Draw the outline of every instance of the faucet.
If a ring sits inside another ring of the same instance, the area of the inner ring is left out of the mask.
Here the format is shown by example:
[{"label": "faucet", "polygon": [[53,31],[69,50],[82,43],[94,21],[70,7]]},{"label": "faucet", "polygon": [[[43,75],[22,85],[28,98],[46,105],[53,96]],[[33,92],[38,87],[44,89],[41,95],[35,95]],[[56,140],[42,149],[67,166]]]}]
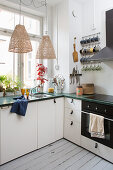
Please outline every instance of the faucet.
[{"label": "faucet", "polygon": [[30,94],[32,97],[33,93],[33,90],[36,88],[38,88],[38,86],[36,86],[31,89],[30,90]]}]

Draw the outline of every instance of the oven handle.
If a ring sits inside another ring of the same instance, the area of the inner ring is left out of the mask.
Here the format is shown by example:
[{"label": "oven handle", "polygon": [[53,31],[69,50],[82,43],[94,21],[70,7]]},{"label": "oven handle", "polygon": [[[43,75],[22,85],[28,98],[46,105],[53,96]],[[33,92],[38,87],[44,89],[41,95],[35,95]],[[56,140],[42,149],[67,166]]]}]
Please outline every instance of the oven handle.
[{"label": "oven handle", "polygon": [[[111,119],[104,117],[104,119],[111,121],[113,121],[113,119]],[[90,114],[92,114],[87,112],[82,111],[81,113]]]}]

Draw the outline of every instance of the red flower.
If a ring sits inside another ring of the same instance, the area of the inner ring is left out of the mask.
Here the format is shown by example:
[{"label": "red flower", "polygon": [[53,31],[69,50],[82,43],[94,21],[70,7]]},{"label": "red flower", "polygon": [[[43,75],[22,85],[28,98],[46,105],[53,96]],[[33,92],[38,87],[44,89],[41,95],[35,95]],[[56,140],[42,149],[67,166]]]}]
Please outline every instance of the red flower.
[{"label": "red flower", "polygon": [[47,70],[47,66],[46,68],[45,66],[41,64],[37,64],[36,68],[37,66],[37,72],[38,78],[36,79],[41,81],[41,84],[44,84],[46,80],[47,82],[48,80],[43,77],[45,74]]}]

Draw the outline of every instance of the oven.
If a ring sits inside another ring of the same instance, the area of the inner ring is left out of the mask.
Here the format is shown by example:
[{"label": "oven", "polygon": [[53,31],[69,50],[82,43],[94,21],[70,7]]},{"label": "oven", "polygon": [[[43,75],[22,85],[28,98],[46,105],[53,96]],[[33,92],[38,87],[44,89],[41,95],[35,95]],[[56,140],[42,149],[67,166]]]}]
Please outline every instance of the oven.
[{"label": "oven", "polygon": [[[81,135],[82,135],[93,140],[98,142],[111,148],[113,148],[113,106],[97,103],[96,102],[82,101],[82,105],[81,120]],[[91,113],[99,115],[104,116],[104,125],[105,137],[104,139],[91,137],[90,133],[89,132],[90,115],[90,113]]]}]

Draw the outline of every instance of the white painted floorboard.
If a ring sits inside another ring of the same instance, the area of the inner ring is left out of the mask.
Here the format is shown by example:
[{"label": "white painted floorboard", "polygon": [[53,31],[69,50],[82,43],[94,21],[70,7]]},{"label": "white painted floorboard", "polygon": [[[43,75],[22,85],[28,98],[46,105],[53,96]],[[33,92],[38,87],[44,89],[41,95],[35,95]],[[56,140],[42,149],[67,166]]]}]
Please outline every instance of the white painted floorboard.
[{"label": "white painted floorboard", "polygon": [[113,170],[113,164],[112,164],[84,149],[64,139],[58,141],[43,148],[28,154],[24,156],[10,162],[1,166],[0,165],[0,170],[79,170],[77,169],[84,170]]}]

